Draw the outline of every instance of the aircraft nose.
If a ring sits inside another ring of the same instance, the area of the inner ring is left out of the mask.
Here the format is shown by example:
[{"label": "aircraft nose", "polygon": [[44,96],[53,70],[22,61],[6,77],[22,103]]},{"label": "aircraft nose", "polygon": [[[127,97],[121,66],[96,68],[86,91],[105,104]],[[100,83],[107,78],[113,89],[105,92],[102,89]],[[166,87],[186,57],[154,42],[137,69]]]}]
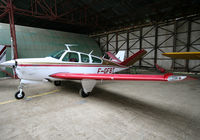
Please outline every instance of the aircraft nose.
[{"label": "aircraft nose", "polygon": [[0,64],[0,66],[7,67],[11,67],[15,66],[15,62],[16,64],[15,60],[8,60],[10,61],[6,61]]}]

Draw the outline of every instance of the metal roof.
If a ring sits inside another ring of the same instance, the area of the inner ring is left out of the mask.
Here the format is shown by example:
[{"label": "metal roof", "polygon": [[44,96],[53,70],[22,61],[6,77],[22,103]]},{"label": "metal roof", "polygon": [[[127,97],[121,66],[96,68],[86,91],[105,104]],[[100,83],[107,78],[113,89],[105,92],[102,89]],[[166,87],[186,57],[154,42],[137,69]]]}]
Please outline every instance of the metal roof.
[{"label": "metal roof", "polygon": [[9,13],[9,5],[10,1],[12,1],[14,12],[14,18],[15,24],[20,25],[36,27],[59,30],[63,31],[79,33],[86,34],[91,34],[96,33],[103,32],[129,26],[163,21],[180,17],[183,17],[194,14],[200,14],[200,0],[0,0],[0,22],[9,23],[8,11]]}]

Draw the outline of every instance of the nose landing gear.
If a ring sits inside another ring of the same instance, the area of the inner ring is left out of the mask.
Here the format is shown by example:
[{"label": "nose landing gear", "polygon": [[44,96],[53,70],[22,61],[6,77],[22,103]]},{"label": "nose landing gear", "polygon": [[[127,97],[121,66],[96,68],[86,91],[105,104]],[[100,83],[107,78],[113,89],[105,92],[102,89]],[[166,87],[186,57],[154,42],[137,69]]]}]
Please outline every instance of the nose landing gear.
[{"label": "nose landing gear", "polygon": [[19,100],[19,99],[23,99],[25,95],[25,94],[22,90],[21,88],[17,93],[16,91],[15,98]]},{"label": "nose landing gear", "polygon": [[21,82],[23,81],[20,81],[19,90],[19,91],[15,93],[15,98],[19,100],[24,98],[25,94],[23,91],[23,86],[25,85]]}]

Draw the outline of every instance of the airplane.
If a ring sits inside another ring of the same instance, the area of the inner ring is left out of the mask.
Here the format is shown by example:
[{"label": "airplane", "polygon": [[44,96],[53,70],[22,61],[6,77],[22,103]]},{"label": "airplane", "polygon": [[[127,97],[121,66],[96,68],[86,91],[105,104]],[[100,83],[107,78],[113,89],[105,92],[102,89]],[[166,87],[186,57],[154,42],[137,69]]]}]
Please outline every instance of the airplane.
[{"label": "airplane", "polygon": [[[71,50],[70,47],[74,45],[66,44],[65,45],[67,48],[64,50],[59,51],[48,56],[44,58],[29,58],[15,59],[3,62],[0,66],[6,67],[10,67],[14,69],[14,71],[20,80],[19,89],[15,94],[15,99],[23,99],[25,95],[23,89],[24,85],[29,84],[35,84],[43,82],[54,82],[55,85],[60,85],[62,80],[80,80],[82,87],[79,91],[80,97],[88,97],[90,92],[92,92],[97,80],[133,80],[156,81],[173,81],[182,80],[186,78],[186,76],[176,76],[170,73],[162,75],[153,75],[131,74],[116,74],[114,73],[128,69],[139,59],[147,52],[145,50],[141,50],[131,56],[123,61],[119,60],[124,56],[120,56],[117,62],[115,56],[110,60],[92,55],[92,50],[89,54],[81,52]],[[120,52],[117,56],[120,54],[125,54]]]}]

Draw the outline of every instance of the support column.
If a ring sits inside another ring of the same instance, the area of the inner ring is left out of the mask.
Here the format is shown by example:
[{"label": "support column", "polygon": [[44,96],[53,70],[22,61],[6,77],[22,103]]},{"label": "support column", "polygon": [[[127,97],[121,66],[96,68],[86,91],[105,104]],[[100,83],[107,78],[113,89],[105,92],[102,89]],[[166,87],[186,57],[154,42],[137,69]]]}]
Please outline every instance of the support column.
[{"label": "support column", "polygon": [[[177,42],[177,21],[175,21],[174,26],[174,32],[173,45],[173,52],[176,52]],[[172,62],[172,69],[174,72],[175,68],[175,60],[173,57]]]},{"label": "support column", "polygon": [[[188,20],[188,28],[187,41],[187,47],[186,45],[187,49],[187,52],[190,52],[191,40],[191,22],[192,21]],[[185,70],[188,72],[189,72],[189,60],[186,60]]]},{"label": "support column", "polygon": [[116,46],[115,50],[116,54],[117,54],[119,50],[118,45],[118,31],[116,34]]},{"label": "support column", "polygon": [[130,31],[128,29],[127,34],[127,56],[126,56],[128,59],[129,55],[130,48],[129,43],[129,33]]},{"label": "support column", "polygon": [[108,33],[106,36],[106,52],[108,52],[109,48],[109,44]]},{"label": "support column", "polygon": [[13,49],[14,55],[14,59],[17,59],[18,58],[17,47],[16,34],[14,20],[14,14],[12,0],[9,0],[8,6],[9,8],[9,16],[10,30],[11,38],[13,41],[13,48],[14,50]]},{"label": "support column", "polygon": [[[140,36],[139,40],[140,38],[139,43],[139,49],[142,50],[142,46],[143,34],[143,28],[141,26],[140,31]],[[140,58],[139,63],[139,67],[141,67],[142,63],[142,58]]]},{"label": "support column", "polygon": [[156,69],[157,60],[157,56],[158,42],[158,26],[156,23],[155,28],[155,39],[154,52],[154,66]]}]

